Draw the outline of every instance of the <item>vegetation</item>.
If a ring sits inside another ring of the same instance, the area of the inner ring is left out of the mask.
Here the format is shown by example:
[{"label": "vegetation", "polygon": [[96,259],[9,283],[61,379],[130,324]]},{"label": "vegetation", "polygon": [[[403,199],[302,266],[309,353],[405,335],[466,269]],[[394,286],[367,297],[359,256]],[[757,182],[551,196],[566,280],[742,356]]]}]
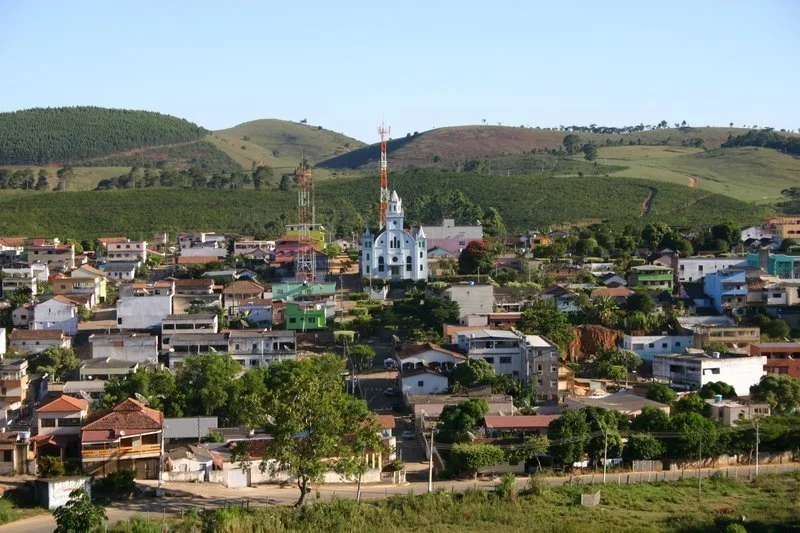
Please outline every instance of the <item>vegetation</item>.
[{"label": "vegetation", "polygon": [[452,474],[465,473],[476,475],[481,467],[490,467],[502,463],[505,459],[505,452],[498,445],[463,442],[465,443],[455,443],[450,451],[448,464],[448,468]]},{"label": "vegetation", "polygon": [[53,514],[57,525],[54,533],[66,533],[85,532],[90,533],[99,531],[107,518],[106,512],[104,508],[98,505],[92,504],[88,493],[82,489],[76,489],[71,492],[69,501],[64,505],[55,510]]},{"label": "vegetation", "polygon": [[769,403],[772,411],[778,413],[789,414],[797,412],[800,407],[800,380],[784,375],[765,375],[757,385],[752,386],[750,392],[752,400]]},{"label": "vegetation", "polygon": [[735,136],[730,135],[723,147],[757,146],[758,147],[771,148],[789,154],[796,155],[800,155],[800,137],[780,135],[771,128],[766,128],[758,131],[751,130],[744,134]]},{"label": "vegetation", "polygon": [[32,355],[29,360],[29,371],[33,373],[48,373],[55,381],[63,381],[67,375],[77,369],[80,365],[80,361],[73,350],[70,348],[51,347],[39,353]]},{"label": "vegetation", "polygon": [[42,456],[37,459],[37,472],[39,477],[46,478],[54,478],[63,477],[65,474],[65,467],[63,462],[58,457],[46,456]]},{"label": "vegetation", "polygon": [[158,146],[120,154],[115,154],[82,161],[79,166],[153,167],[167,163],[173,166],[184,169],[192,167],[200,168],[207,172],[215,173],[241,171],[241,166],[212,143],[200,140],[176,145]]},{"label": "vegetation", "polygon": [[154,112],[88,107],[64,107],[60,108],[38,108],[0,114],[0,164],[42,164],[52,162],[74,162],[138,148],[194,141],[206,134],[206,130],[185,120]]}]

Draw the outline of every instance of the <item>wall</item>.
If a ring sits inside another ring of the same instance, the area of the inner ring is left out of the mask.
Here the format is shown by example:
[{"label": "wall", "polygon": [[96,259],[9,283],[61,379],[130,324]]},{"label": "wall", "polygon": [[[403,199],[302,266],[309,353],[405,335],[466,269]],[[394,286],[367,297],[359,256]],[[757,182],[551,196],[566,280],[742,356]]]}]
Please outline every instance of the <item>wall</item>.
[{"label": "wall", "polygon": [[163,318],[172,313],[172,296],[132,296],[120,298],[117,304],[117,309],[118,325],[123,329],[144,329],[160,327]]},{"label": "wall", "polygon": [[622,344],[624,349],[633,351],[645,361],[651,361],[655,355],[671,353],[683,353],[687,347],[692,347],[693,336],[669,336],[665,335],[645,336],[638,336],[624,335]]},{"label": "wall", "polygon": [[705,276],[730,267],[746,266],[747,261],[745,257],[733,258],[715,258],[683,258],[679,259],[678,272],[678,280],[682,282],[691,281],[697,281]]},{"label": "wall", "polygon": [[[425,373],[405,377],[401,379],[402,392],[410,394],[434,394],[448,391],[448,379],[443,376],[438,376]],[[421,387],[417,384],[420,382],[424,383]]]},{"label": "wall", "polygon": [[493,287],[490,285],[454,285],[445,290],[446,296],[452,301],[458,303],[460,310],[460,322],[465,324],[466,316],[473,314],[483,314],[493,312],[494,300]]},{"label": "wall", "polygon": [[[180,471],[174,472],[165,471],[163,474],[163,481],[184,482],[205,482],[205,472],[201,471],[185,472]],[[221,476],[215,476],[214,478],[216,482],[221,482]]]},{"label": "wall", "polygon": [[52,479],[36,479],[34,485],[37,503],[43,507],[53,510],[65,504],[69,499],[69,494],[74,490],[81,488],[85,490],[91,495],[91,487],[90,478],[86,477],[76,477],[74,478]]},{"label": "wall", "polygon": [[114,346],[121,341],[113,341],[91,342],[92,358],[95,359],[111,358],[115,360],[120,360],[134,362],[157,362],[157,345],[158,337],[144,334],[138,339],[132,338],[121,338],[122,346]]}]

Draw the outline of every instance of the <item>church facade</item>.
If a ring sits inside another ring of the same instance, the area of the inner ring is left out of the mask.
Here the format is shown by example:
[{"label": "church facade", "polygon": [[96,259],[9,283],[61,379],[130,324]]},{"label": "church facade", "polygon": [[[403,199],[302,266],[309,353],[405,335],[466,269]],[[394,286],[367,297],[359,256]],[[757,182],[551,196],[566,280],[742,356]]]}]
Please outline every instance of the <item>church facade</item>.
[{"label": "church facade", "polygon": [[401,199],[394,190],[389,202],[385,228],[375,237],[367,228],[362,236],[360,266],[361,276],[380,278],[388,281],[399,280],[428,280],[427,241],[424,231],[420,228],[404,229],[404,216]]}]

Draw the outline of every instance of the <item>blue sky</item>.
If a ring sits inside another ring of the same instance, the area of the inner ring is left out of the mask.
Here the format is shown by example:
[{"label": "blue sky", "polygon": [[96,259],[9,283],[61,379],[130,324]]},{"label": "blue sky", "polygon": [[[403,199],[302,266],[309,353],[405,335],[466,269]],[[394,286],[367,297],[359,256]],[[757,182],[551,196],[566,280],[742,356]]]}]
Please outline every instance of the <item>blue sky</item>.
[{"label": "blue sky", "polygon": [[213,130],[260,118],[302,119],[373,143],[382,116],[395,136],[447,125],[490,123],[539,126],[595,123],[609,125],[686,121],[694,125],[745,124],[800,129],[800,106],[796,98],[800,81],[800,3],[793,0],[655,2],[422,1],[389,2],[162,0],[110,1],[0,0],[0,112],[37,106],[92,105],[153,110],[186,118]]}]

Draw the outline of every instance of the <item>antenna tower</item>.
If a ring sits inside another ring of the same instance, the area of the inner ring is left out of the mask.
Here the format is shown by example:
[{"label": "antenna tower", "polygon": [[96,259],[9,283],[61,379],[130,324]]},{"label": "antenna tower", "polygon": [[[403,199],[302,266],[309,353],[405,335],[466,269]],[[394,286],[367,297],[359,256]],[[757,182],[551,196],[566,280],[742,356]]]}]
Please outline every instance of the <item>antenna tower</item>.
[{"label": "antenna tower", "polygon": [[311,236],[314,215],[313,186],[310,170],[303,159],[296,173],[298,180],[298,219],[299,233],[297,254],[295,258],[295,274],[298,282],[312,283],[315,281],[316,267],[316,248]]},{"label": "antenna tower", "polygon": [[380,227],[383,228],[386,223],[386,218],[390,196],[388,184],[387,140],[387,138],[391,131],[390,127],[385,127],[382,123],[378,130],[381,139],[380,146]]}]

